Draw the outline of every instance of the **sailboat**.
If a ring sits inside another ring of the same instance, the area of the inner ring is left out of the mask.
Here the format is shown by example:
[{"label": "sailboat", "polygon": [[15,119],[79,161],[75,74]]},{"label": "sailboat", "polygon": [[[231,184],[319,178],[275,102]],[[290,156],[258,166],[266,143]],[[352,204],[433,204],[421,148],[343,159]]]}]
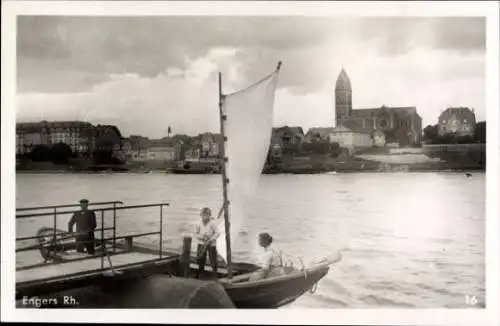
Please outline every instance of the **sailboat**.
[{"label": "sailboat", "polygon": [[240,308],[276,308],[292,302],[305,293],[314,289],[318,282],[327,275],[331,265],[341,260],[340,252],[312,262],[307,266],[296,267],[292,264],[285,268],[286,273],[280,276],[250,281],[250,275],[260,267],[250,263],[232,262],[232,235],[238,234],[247,209],[248,200],[255,194],[265,162],[271,139],[274,100],[281,66],[280,61],[276,69],[269,75],[256,83],[239,91],[224,95],[222,91],[222,76],[219,72],[219,103],[220,131],[224,140],[221,166],[222,184],[224,237],[220,236],[217,240],[217,248],[225,263],[227,272],[222,274],[218,279],[236,306]]},{"label": "sailboat", "polygon": [[[328,273],[331,265],[340,261],[342,256],[340,252],[313,261],[307,264],[286,264],[284,275],[255,280],[249,276],[261,267],[253,263],[233,261],[231,246],[241,227],[253,195],[255,195],[265,162],[271,139],[274,100],[281,64],[280,62],[276,69],[269,75],[251,86],[230,94],[222,94],[222,78],[219,72],[219,105],[220,127],[224,142],[221,157],[222,195],[223,235],[217,239],[217,248],[220,255],[221,265],[217,272],[208,269],[200,273],[200,279],[216,280],[224,289],[237,308],[276,308],[290,303],[309,291],[314,291],[317,285]],[[194,277],[198,269],[195,257],[191,257],[189,265],[177,254],[162,251],[162,232],[158,232],[160,236],[160,258],[156,257],[158,250],[132,244],[132,237],[146,236],[150,233],[132,235],[122,244],[117,242],[115,251],[115,235],[112,244],[96,241],[96,255],[75,259],[75,243],[69,240],[74,236],[57,228],[54,220],[53,228],[41,228],[36,237],[37,245],[18,250],[39,249],[44,262],[29,267],[23,275],[31,280],[16,284],[17,297],[29,293],[34,296],[55,291],[54,285],[58,283],[58,290],[79,288],[84,284],[93,284],[99,278],[104,267],[104,256],[108,261],[109,266],[105,271],[105,284],[117,289],[121,289],[121,280],[131,281],[137,276],[154,275],[158,274],[184,278]],[[45,268],[44,264],[50,260],[65,261],[78,267],[84,266],[86,270],[65,274],[64,269],[46,268],[53,276],[34,281],[30,278],[36,273],[34,268]],[[138,258],[142,254],[155,254],[154,259],[149,261],[129,262],[122,264],[115,270],[111,262],[112,258],[126,257],[129,253]],[[162,207],[166,204],[139,205],[116,207],[113,202],[95,204],[114,204],[102,210],[112,211],[145,207]],[[53,215],[49,213],[16,214],[16,218]],[[105,241],[103,234],[104,226],[101,218],[101,239]],[[71,207],[75,205],[63,205],[47,207]],[[160,213],[160,224],[163,229],[162,213]],[[100,269],[92,269],[99,265]],[[35,207],[28,210],[40,209]]]}]

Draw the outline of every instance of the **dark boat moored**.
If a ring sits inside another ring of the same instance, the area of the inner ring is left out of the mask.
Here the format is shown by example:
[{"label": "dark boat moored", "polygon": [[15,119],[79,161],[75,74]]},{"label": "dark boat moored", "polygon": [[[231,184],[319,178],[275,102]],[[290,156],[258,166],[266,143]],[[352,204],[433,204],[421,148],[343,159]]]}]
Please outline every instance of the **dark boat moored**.
[{"label": "dark boat moored", "polygon": [[168,169],[169,174],[170,173],[177,174],[213,174],[218,173],[213,170],[205,168],[191,168],[187,169],[183,168],[172,168]]},{"label": "dark boat moored", "polygon": [[167,173],[180,174],[216,174],[220,173],[220,167],[217,162],[207,161],[187,161],[185,162],[181,162],[172,167],[167,169]]}]

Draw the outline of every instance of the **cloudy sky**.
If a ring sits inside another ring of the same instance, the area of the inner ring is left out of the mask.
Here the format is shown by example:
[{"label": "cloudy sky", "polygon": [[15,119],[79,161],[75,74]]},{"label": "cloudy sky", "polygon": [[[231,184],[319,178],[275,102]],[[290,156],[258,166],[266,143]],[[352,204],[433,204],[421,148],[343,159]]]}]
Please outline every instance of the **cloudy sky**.
[{"label": "cloudy sky", "polygon": [[485,120],[485,21],[481,18],[407,18],[225,17],[59,17],[18,17],[17,60],[17,121],[58,120],[86,120],[92,123],[116,124],[125,135],[138,134],[154,138],[166,136],[167,125],[171,125],[174,133],[196,134],[205,131],[218,131],[217,72],[222,71],[224,93],[236,90],[271,72],[279,60],[284,61],[276,98],[274,125],[299,125],[306,129],[316,126],[334,126],[333,86],[343,65],[353,84],[353,108],[366,108],[382,106],[416,106],[426,125],[435,122],[441,111],[450,106],[466,106],[474,108],[479,120]]}]

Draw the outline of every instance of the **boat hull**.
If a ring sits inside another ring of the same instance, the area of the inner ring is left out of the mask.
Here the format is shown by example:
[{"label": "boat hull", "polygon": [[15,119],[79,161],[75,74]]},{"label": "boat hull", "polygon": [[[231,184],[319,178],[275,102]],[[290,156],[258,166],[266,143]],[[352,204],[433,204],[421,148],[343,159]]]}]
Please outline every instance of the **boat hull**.
[{"label": "boat hull", "polygon": [[[233,263],[233,278],[228,280],[224,265],[222,263],[216,276],[208,264],[201,274],[201,279],[214,281],[218,280],[234,304],[236,308],[277,308],[292,302],[314,287],[329,271],[329,265],[338,261],[340,257],[334,259],[321,261],[303,271],[297,270],[289,270],[285,275],[254,281],[248,281],[248,277],[260,267],[249,263]],[[52,279],[48,288],[44,282],[31,282],[36,284],[24,284],[17,289],[19,295],[28,293],[34,295],[77,288],[101,283],[106,284],[108,291],[113,292],[110,288],[121,288],[115,285],[109,278],[105,282],[101,280],[103,274],[95,271],[88,271],[88,276],[68,275],[59,278],[59,284]],[[139,264],[135,268],[138,272],[127,272],[119,277],[120,282],[133,281],[139,275],[143,277],[148,275],[165,274],[177,277],[180,265],[178,256],[174,253],[165,252],[165,256],[170,258],[158,260],[152,264]],[[157,253],[154,249],[136,245],[128,251],[146,255]],[[196,262],[196,257],[192,257],[190,269],[187,278],[194,278],[198,269]],[[74,243],[64,243],[63,252],[69,249],[73,251]],[[54,250],[60,260],[66,260],[59,250]],[[44,229],[39,234],[50,233],[54,230]],[[115,261],[115,255],[120,254],[111,252],[111,260]],[[122,244],[117,243],[117,247],[123,251]],[[45,257],[45,252],[41,251],[41,255]],[[90,256],[84,259],[95,259]],[[76,260],[70,258],[69,263]]]},{"label": "boat hull", "polygon": [[303,271],[299,271],[283,276],[267,279],[231,284],[224,284],[224,288],[237,308],[277,308],[290,303],[294,301],[308,291],[328,273],[329,267],[326,265],[320,265]]}]

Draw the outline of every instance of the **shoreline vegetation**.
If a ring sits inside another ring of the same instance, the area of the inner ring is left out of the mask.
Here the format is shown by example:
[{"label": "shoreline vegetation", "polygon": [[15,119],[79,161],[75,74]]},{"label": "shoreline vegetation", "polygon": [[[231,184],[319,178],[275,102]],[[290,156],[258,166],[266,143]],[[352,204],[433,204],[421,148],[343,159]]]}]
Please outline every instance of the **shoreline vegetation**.
[{"label": "shoreline vegetation", "polygon": [[[423,162],[384,162],[380,160],[361,158],[360,156],[344,155],[333,157],[325,155],[291,156],[282,158],[278,161],[268,162],[263,170],[263,174],[304,174],[341,173],[386,172],[451,172],[474,171],[485,171],[485,152],[469,151],[467,152],[447,152],[430,155],[419,155],[426,158]],[[171,162],[137,162],[118,165],[91,165],[83,166],[79,164],[57,164],[46,162],[25,162],[16,166],[16,173],[138,173],[150,173],[154,171],[166,173],[193,174],[216,174],[218,169],[212,164],[195,163],[191,171],[182,164]],[[387,158],[404,157],[404,154],[395,154],[391,155],[379,155],[378,158]]]}]

